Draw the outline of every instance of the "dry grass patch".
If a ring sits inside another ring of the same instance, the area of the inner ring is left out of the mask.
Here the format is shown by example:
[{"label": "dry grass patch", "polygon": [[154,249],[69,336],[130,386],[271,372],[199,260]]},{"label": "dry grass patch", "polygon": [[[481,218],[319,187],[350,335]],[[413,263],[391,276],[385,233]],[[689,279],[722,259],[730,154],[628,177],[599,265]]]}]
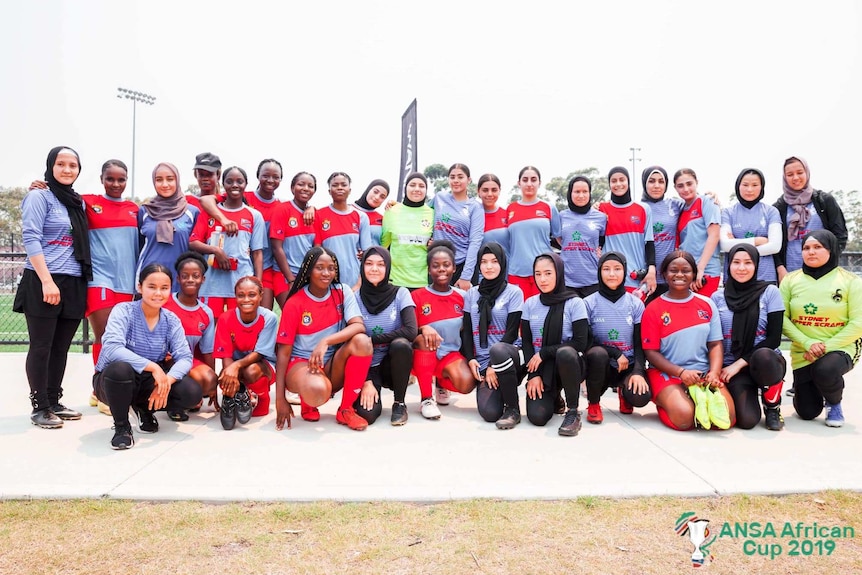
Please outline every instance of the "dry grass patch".
[{"label": "dry grass patch", "polygon": [[[722,522],[773,522],[778,530],[785,522],[853,527],[862,534],[862,493],[830,492],[780,497],[662,498],[622,499],[586,498],[553,502],[508,502],[481,500],[433,504],[378,503],[242,504],[217,505],[194,502],[160,503],[97,500],[75,501],[24,501],[0,503],[0,573],[5,574],[248,574],[426,573],[431,574],[496,573],[661,574],[691,572],[691,543],[674,532],[674,522],[683,512],[692,511],[711,520],[712,533],[720,533]],[[862,573],[862,547],[857,539],[839,539],[831,556],[789,556],[788,539],[756,539],[756,543],[781,544],[784,554],[776,559],[745,555],[743,539],[720,537],[711,547],[716,559],[707,569],[714,573]]]}]

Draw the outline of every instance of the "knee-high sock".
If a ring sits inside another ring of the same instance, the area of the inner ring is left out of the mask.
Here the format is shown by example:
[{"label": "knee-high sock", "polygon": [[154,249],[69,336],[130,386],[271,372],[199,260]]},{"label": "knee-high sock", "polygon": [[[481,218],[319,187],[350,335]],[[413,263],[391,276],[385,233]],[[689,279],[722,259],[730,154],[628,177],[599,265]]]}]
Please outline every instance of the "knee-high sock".
[{"label": "knee-high sock", "polygon": [[[258,395],[258,402],[253,411],[252,416],[259,416],[266,415],[269,413],[270,403],[270,387],[272,382],[268,377],[264,375],[254,382],[248,384],[246,387],[248,391],[253,392]],[[240,390],[242,390],[242,385],[246,384],[241,384]]]},{"label": "knee-high sock", "polygon": [[413,372],[417,379],[422,400],[432,397],[432,380],[437,364],[437,359],[436,352],[425,350],[414,350],[413,360]]},{"label": "knee-high sock", "polygon": [[770,408],[778,407],[781,402],[781,393],[784,381],[783,380],[764,389],[763,390],[762,395],[764,406]]},{"label": "knee-high sock", "polygon": [[362,356],[354,356],[348,358],[345,365],[344,382],[342,393],[341,409],[351,409],[361,391],[367,375],[372,359],[372,355]]},{"label": "knee-high sock", "polygon": [[94,366],[97,364],[102,347],[102,343],[92,343],[92,358]]}]

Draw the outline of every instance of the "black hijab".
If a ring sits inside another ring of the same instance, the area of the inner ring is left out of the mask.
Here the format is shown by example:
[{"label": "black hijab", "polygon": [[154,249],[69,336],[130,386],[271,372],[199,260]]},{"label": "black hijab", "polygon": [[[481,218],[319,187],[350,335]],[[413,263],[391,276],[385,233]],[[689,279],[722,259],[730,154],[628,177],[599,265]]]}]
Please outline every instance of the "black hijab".
[{"label": "black hijab", "polygon": [[[603,254],[599,260],[598,265],[598,291],[604,298],[614,303],[616,302],[626,294],[625,283],[625,278],[627,271],[627,262],[625,256],[618,252],[611,251]],[[623,267],[623,276],[621,284],[615,289],[609,288],[604,282],[601,271],[603,263],[609,260],[613,260],[621,263]]]},{"label": "black hijab", "polygon": [[65,150],[74,154],[78,162],[79,171],[81,167],[80,159],[76,151],[66,146],[59,146],[54,148],[49,152],[46,163],[45,179],[50,190],[60,203],[66,207],[70,219],[73,253],[75,258],[81,265],[83,277],[88,280],[93,279],[88,230],[88,225],[81,196],[73,190],[72,185],[64,185],[57,181],[53,174],[53,167],[60,152]]},{"label": "black hijab", "polygon": [[[534,261],[534,270],[537,262],[542,258],[550,258],[554,264],[556,275],[556,283],[553,290],[548,293],[540,293],[540,300],[542,304],[550,308],[544,321],[542,335],[542,346],[558,345],[562,343],[563,326],[565,305],[567,301],[577,296],[577,292],[565,286],[565,279],[564,264],[560,256],[553,252],[549,252],[539,255]],[[555,361],[543,361],[541,371],[543,380],[548,386],[552,382],[555,374]]]},{"label": "black hijab", "polygon": [[[428,184],[426,176],[420,172],[413,172],[405,179],[404,192],[402,203],[409,207],[420,207],[426,204],[425,203],[427,198],[427,186]],[[426,185],[426,195],[420,202],[411,201],[406,193],[406,189],[411,180],[417,178],[421,179]]]},{"label": "black hijab", "polygon": [[374,211],[375,209],[368,204],[367,197],[371,190],[376,186],[381,186],[386,189],[388,195],[390,191],[389,184],[385,180],[379,179],[375,179],[369,184],[364,192],[361,196],[355,203],[358,206],[364,210],[369,211]]},{"label": "black hijab", "polygon": [[613,175],[617,173],[621,173],[625,175],[627,179],[627,184],[628,188],[626,192],[623,196],[616,196],[611,191],[611,203],[618,205],[626,205],[632,201],[631,192],[631,181],[629,173],[625,167],[619,166],[611,168],[608,174],[608,182],[610,185],[610,180]]},{"label": "black hijab", "polygon": [[825,264],[819,267],[812,268],[803,263],[802,267],[803,273],[812,277],[816,280],[819,279],[833,270],[837,267],[840,253],[836,236],[831,232],[825,229],[810,231],[804,238],[802,244],[803,248],[805,243],[809,238],[813,238],[820,242],[830,253],[830,258]]},{"label": "black hijab", "polygon": [[[361,286],[359,292],[360,297],[367,311],[372,315],[377,315],[387,308],[396,297],[399,289],[398,287],[390,283],[389,278],[391,270],[391,258],[388,250],[379,246],[373,246],[364,251],[360,267]],[[382,280],[379,284],[375,285],[368,281],[364,272],[364,264],[366,260],[371,255],[379,255],[384,261],[386,271]]]},{"label": "black hijab", "polygon": [[[737,178],[735,186],[735,192],[737,199],[741,205],[748,209],[752,208],[764,198],[765,192],[765,179],[763,174],[760,170],[753,168],[746,168],[741,171]],[[743,177],[750,174],[756,175],[760,178],[761,184],[761,191],[759,196],[756,200],[750,201],[745,200],[742,198],[739,190]]]},{"label": "black hijab", "polygon": [[[567,202],[569,209],[573,212],[580,214],[585,214],[589,212],[592,207],[592,198],[591,194],[592,190],[592,184],[590,179],[583,175],[579,175],[571,179],[568,184]],[[579,181],[587,183],[590,195],[590,199],[586,205],[579,207],[575,205],[572,199],[572,192],[574,184]]]},{"label": "black hijab", "polygon": [[643,189],[642,196],[642,201],[650,203],[656,203],[662,201],[664,198],[664,193],[662,198],[656,199],[652,198],[647,192],[647,183],[650,175],[656,172],[660,173],[664,177],[665,183],[665,194],[667,190],[668,178],[666,170],[659,166],[649,166],[642,171],[642,185]]},{"label": "black hijab", "polygon": [[503,293],[508,284],[507,277],[507,260],[506,253],[498,242],[487,242],[481,246],[477,260],[476,268],[480,268],[482,256],[486,254],[493,254],[497,259],[500,265],[500,273],[496,278],[489,280],[480,275],[481,280],[478,287],[479,298],[477,303],[479,312],[479,339],[480,347],[488,348],[488,328],[493,308],[499,295]]},{"label": "black hijab", "polygon": [[748,282],[737,282],[729,271],[726,278],[724,295],[728,308],[733,312],[731,344],[731,352],[736,359],[747,355],[753,350],[760,311],[760,297],[770,284],[757,279],[759,264],[759,253],[755,247],[749,244],[739,244],[730,249],[727,256],[728,267],[738,251],[745,251],[754,263],[754,275]]}]

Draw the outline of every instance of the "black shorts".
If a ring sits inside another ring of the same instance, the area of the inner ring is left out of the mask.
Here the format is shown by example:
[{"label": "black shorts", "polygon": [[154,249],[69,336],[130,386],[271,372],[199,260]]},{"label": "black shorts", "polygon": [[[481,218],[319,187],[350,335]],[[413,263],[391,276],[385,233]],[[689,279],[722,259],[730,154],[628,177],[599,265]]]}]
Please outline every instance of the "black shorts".
[{"label": "black shorts", "polygon": [[13,311],[32,317],[75,319],[83,319],[86,310],[87,296],[87,282],[83,277],[60,274],[51,274],[60,292],[60,302],[57,306],[48,304],[43,301],[42,283],[35,271],[30,269],[25,269],[17,290],[13,306]]}]

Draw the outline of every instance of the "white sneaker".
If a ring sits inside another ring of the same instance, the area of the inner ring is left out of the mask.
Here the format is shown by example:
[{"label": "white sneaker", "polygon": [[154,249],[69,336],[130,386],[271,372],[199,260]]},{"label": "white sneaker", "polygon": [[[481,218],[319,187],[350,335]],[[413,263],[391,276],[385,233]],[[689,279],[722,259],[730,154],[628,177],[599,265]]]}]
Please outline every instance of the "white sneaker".
[{"label": "white sneaker", "polygon": [[436,402],[439,405],[449,405],[451,397],[451,391],[438,385],[437,385],[435,390]]},{"label": "white sneaker", "polygon": [[442,415],[433,398],[427,398],[429,399],[422,400],[420,409],[421,415],[427,419],[435,420],[440,419],[441,415]]},{"label": "white sneaker", "polygon": [[299,394],[294,392],[286,391],[286,397],[289,404],[296,405],[301,405],[301,399]]}]

